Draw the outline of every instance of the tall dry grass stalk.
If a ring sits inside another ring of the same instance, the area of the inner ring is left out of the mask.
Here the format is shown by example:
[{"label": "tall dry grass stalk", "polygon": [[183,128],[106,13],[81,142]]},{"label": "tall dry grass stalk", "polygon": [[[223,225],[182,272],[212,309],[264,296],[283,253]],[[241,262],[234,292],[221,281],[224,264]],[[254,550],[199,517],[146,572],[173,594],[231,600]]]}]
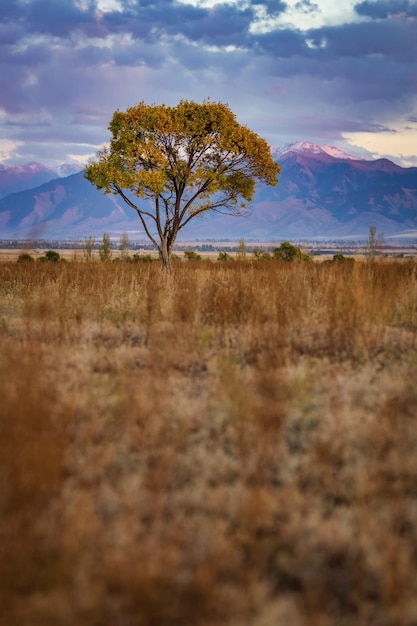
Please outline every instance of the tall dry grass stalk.
[{"label": "tall dry grass stalk", "polygon": [[173,281],[163,276],[157,263],[134,265],[125,263],[1,264],[0,271],[0,610],[3,624],[53,626],[201,626],[205,625],[298,626],[411,626],[417,624],[417,352],[417,266],[414,261],[341,264],[243,262],[176,264]]}]

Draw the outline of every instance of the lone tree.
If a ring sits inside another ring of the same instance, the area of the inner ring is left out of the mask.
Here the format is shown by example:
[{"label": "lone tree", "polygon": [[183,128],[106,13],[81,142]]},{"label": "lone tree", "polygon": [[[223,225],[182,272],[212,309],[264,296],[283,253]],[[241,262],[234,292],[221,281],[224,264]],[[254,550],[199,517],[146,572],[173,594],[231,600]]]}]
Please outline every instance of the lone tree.
[{"label": "lone tree", "polygon": [[280,169],[273,159],[267,142],[246,127],[239,124],[227,104],[206,101],[201,104],[183,100],[176,106],[148,105],[142,102],[124,112],[116,111],[109,126],[112,137],[109,146],[98,152],[98,162],[89,163],[85,171],[86,178],[98,188],[119,195],[138,215],[146,235],[158,250],[165,270],[171,272],[171,255],[178,233],[194,218],[211,210],[236,214],[242,214],[254,193],[256,180],[275,186]]}]

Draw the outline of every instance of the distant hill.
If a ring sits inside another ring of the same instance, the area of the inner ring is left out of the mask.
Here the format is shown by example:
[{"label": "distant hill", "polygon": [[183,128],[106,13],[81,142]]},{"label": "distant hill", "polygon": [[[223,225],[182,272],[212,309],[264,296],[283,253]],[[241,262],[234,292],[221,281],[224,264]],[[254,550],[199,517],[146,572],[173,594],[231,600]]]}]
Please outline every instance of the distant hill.
[{"label": "distant hill", "polygon": [[[236,239],[240,238],[266,240],[340,238],[367,238],[371,224],[386,236],[417,235],[417,168],[403,168],[386,159],[370,161],[348,155],[332,147],[298,142],[273,151],[274,158],[280,163],[281,171],[278,187],[259,186],[247,215],[236,218],[211,212],[204,217],[194,219],[182,233],[182,239]],[[135,212],[124,204],[117,196],[105,195],[94,188],[80,173],[64,178],[53,178],[39,186],[8,195],[0,200],[0,238],[37,238],[60,239],[83,238],[91,234],[100,237],[104,231],[116,237],[126,230],[132,240],[145,238]]]}]

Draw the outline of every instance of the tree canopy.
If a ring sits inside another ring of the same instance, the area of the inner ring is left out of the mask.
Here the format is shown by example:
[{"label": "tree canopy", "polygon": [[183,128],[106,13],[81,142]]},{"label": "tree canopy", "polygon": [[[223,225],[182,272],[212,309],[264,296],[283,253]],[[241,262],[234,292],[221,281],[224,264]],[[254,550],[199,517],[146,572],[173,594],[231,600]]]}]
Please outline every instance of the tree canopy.
[{"label": "tree canopy", "polygon": [[235,116],[226,104],[206,101],[201,104],[183,100],[177,106],[149,105],[143,102],[122,112],[117,109],[108,127],[112,135],[109,146],[98,152],[98,161],[88,164],[85,177],[99,189],[119,195],[138,215],[145,233],[159,251],[165,269],[171,270],[171,254],[178,233],[194,218],[211,210],[239,214],[244,212],[254,193],[256,181],[275,186],[280,169],[273,159],[267,142],[245,126],[238,123]]}]

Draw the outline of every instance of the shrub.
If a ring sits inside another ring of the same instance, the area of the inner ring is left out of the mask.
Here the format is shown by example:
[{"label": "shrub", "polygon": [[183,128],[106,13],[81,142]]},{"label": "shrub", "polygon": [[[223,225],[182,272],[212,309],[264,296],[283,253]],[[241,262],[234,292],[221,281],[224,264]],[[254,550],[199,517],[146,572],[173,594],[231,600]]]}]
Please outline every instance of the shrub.
[{"label": "shrub", "polygon": [[353,263],[354,261],[354,259],[345,257],[343,254],[339,253],[338,253],[333,256],[333,262],[349,262]]},{"label": "shrub", "polygon": [[183,252],[185,256],[189,261],[201,261],[202,259],[201,255],[192,250],[187,250]]},{"label": "shrub", "polygon": [[223,262],[231,261],[234,259],[226,252],[220,252],[218,256],[218,261]]},{"label": "shrub", "polygon": [[287,262],[298,261],[305,261],[310,262],[313,258],[307,254],[302,252],[300,248],[287,241],[282,243],[279,247],[274,249],[273,254],[273,259]]},{"label": "shrub", "polygon": [[104,232],[102,242],[99,246],[99,255],[100,261],[105,262],[107,262],[111,260],[112,253],[111,248],[111,244],[109,234],[105,233]]},{"label": "shrub", "polygon": [[279,247],[274,249],[273,254],[274,259],[289,262],[296,260],[301,260],[302,254],[300,248],[294,245],[287,241],[282,243]]},{"label": "shrub", "polygon": [[44,262],[57,262],[61,260],[60,255],[59,253],[53,250],[48,250],[45,255],[39,258],[39,261]]},{"label": "shrub", "polygon": [[252,250],[252,253],[256,260],[271,260],[271,256],[269,253],[258,247],[254,247]]},{"label": "shrub", "polygon": [[17,260],[19,262],[34,262],[34,258],[29,254],[27,253],[24,253],[20,254]]},{"label": "shrub", "polygon": [[142,254],[142,255],[135,253],[132,257],[128,257],[127,256],[126,261],[134,263],[148,263],[153,261],[152,255],[148,254]]}]

